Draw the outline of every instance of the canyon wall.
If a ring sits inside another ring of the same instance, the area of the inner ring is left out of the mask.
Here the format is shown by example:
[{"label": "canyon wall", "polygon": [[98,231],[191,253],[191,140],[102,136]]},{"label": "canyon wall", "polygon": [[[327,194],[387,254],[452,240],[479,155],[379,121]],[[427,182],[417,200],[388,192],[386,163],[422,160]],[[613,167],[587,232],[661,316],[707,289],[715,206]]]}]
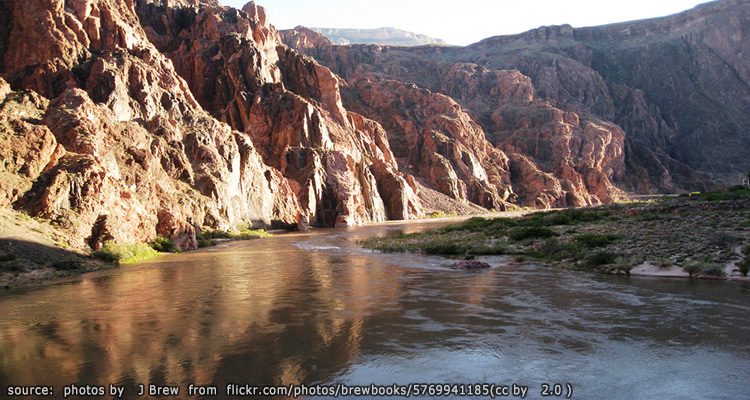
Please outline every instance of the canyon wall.
[{"label": "canyon wall", "polygon": [[324,67],[284,47],[265,19],[263,10],[249,3],[244,12],[205,1],[138,2],[126,0],[48,0],[37,2],[2,2],[0,14],[6,23],[0,36],[1,65],[0,94],[0,140],[3,144],[0,196],[3,206],[19,209],[71,231],[71,246],[98,248],[106,241],[137,242],[153,240],[157,235],[172,238],[181,249],[196,248],[195,232],[203,229],[232,229],[241,224],[288,227],[351,225],[390,218],[407,219],[423,214],[413,181],[399,172],[381,125],[342,108],[337,77]]},{"label": "canyon wall", "polygon": [[[750,60],[747,41],[750,17],[750,2],[746,0],[723,0],[705,4],[673,16],[597,27],[576,29],[569,26],[542,27],[522,34],[489,38],[467,47],[436,47],[400,48],[380,46],[333,46],[301,27],[283,33],[288,44],[312,56],[346,79],[393,79],[411,83],[453,97],[481,125],[492,142],[506,151],[511,151],[505,141],[512,136],[526,135],[529,128],[546,130],[556,123],[554,118],[543,121],[532,119],[530,127],[516,124],[531,115],[547,114],[537,106],[530,110],[519,107],[517,98],[530,95],[565,113],[575,112],[582,125],[606,130],[614,138],[624,133],[624,144],[614,147],[602,160],[617,159],[604,168],[612,168],[611,182],[630,191],[646,193],[712,189],[718,186],[738,184],[750,168],[750,116],[746,111],[750,105]],[[521,74],[530,84],[520,89],[502,85],[502,76]],[[573,134],[585,143],[588,135]],[[566,180],[560,170],[552,173]],[[502,118],[510,113],[520,117]],[[538,164],[549,164],[543,158]]]},{"label": "canyon wall", "polygon": [[[432,120],[463,122],[453,129],[431,129],[452,143],[464,142],[463,136],[470,136],[475,145],[471,153],[484,163],[497,166],[484,165],[493,177],[490,187],[495,197],[524,205],[541,208],[594,205],[610,202],[621,194],[614,182],[624,176],[624,132],[615,124],[590,114],[555,107],[548,99],[538,97],[532,79],[516,70],[490,69],[477,64],[424,57],[423,52],[449,55],[458,48],[440,47],[398,48],[374,45],[334,46],[317,32],[299,27],[281,34],[287,44],[314,57],[347,80],[348,84],[343,90],[346,106],[382,123],[390,134],[392,145],[415,128],[425,130],[425,114]],[[429,181],[434,181],[428,162],[423,159],[423,165],[409,172]],[[489,202],[480,200],[468,190],[468,199],[487,208]],[[405,151],[413,157],[419,155],[413,146]],[[447,195],[455,191],[432,185]],[[409,165],[418,164],[418,160],[411,159]],[[453,104],[449,108],[442,104],[447,101]],[[494,156],[487,156],[488,148]]]},{"label": "canyon wall", "polygon": [[503,210],[516,205],[542,208],[593,205],[614,201],[623,191],[650,192],[705,189],[732,182],[750,169],[749,144],[750,68],[747,55],[749,0],[729,0],[712,3],[672,17],[595,28],[545,27],[516,36],[494,37],[467,47],[427,46],[407,48],[372,45],[337,46],[318,33],[305,28],[279,32],[271,25],[264,9],[251,2],[239,10],[208,0],[42,0],[0,2],[0,201],[0,206],[14,208],[70,231],[70,247],[98,249],[105,241],[148,242],[159,236],[171,238],[182,249],[196,248],[196,232],[207,229],[233,229],[240,225],[295,228],[349,226],[392,219],[413,219],[435,210],[469,212]]}]

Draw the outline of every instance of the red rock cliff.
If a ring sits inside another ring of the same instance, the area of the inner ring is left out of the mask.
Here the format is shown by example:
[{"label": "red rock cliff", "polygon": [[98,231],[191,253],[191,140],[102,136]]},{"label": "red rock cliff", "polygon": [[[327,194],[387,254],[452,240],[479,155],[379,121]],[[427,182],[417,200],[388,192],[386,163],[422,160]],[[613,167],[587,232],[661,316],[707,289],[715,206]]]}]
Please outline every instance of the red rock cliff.
[{"label": "red rock cliff", "polygon": [[264,10],[251,2],[241,10],[222,7],[214,0],[46,0],[39,2],[2,2],[0,8],[4,31],[0,32],[0,135],[2,157],[0,203],[48,219],[72,232],[71,245],[98,248],[104,241],[137,242],[153,240],[157,235],[171,238],[183,249],[196,248],[195,232],[202,229],[232,229],[241,223],[266,226],[353,225],[388,219],[409,219],[423,214],[414,179],[399,171],[385,132],[378,123],[346,110],[341,103],[339,78],[328,69],[284,46],[274,28],[268,24]]},{"label": "red rock cliff", "polygon": [[[538,98],[532,79],[515,70],[496,70],[472,63],[444,61],[427,57],[421,53],[439,54],[456,50],[441,47],[413,49],[378,46],[334,46],[321,39],[318,33],[300,27],[282,33],[285,41],[314,56],[347,79],[352,87],[346,91],[346,105],[384,124],[394,145],[400,141],[406,131],[417,129],[439,133],[445,143],[463,143],[468,136],[474,144],[458,152],[466,155],[452,158],[452,169],[460,173],[436,174],[430,157],[445,157],[439,152],[434,152],[420,142],[402,153],[411,155],[416,174],[425,177],[438,191],[451,195],[462,191],[453,188],[446,182],[459,181],[455,186],[476,187],[476,178],[460,172],[467,170],[460,158],[469,159],[468,154],[485,163],[495,163],[498,167],[486,167],[495,178],[490,186],[495,197],[534,207],[560,207],[599,204],[611,201],[621,193],[613,182],[624,175],[624,134],[619,127],[589,114],[581,114],[556,108],[550,102]],[[495,202],[482,200],[470,189],[462,196],[487,208]],[[438,129],[426,120],[454,122],[449,129],[444,122]],[[496,148],[491,154],[500,154],[501,163],[487,151],[493,144]],[[452,107],[441,106],[447,100],[454,103]],[[396,81],[413,83],[398,85]]]}]

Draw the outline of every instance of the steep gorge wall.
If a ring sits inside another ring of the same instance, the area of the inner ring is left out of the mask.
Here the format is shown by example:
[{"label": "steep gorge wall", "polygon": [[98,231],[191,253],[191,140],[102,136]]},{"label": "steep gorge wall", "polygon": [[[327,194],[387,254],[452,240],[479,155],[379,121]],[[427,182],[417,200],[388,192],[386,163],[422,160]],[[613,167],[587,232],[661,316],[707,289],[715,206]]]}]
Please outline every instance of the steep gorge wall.
[{"label": "steep gorge wall", "polygon": [[[0,92],[1,192],[2,206],[15,207],[71,231],[70,246],[99,248],[104,241],[135,242],[151,241],[158,235],[171,238],[183,249],[196,248],[195,231],[203,229],[231,229],[242,223],[267,226],[350,225],[393,218],[408,219],[422,213],[414,184],[398,170],[381,126],[341,107],[335,76],[325,68],[284,48],[265,21],[260,8],[239,11],[209,2],[136,2],[128,0],[48,0],[37,2],[3,2],[2,18],[8,22],[0,36]],[[150,15],[172,31],[159,33],[148,20]]]},{"label": "steep gorge wall", "polygon": [[[410,82],[454,98],[480,123],[494,143],[518,126],[497,126],[492,109],[503,109],[504,96],[487,96],[496,86],[488,77],[518,73],[523,74],[533,86],[533,96],[555,108],[576,113],[582,122],[589,121],[599,126],[617,125],[624,134],[624,170],[612,176],[618,185],[626,189],[645,193],[711,189],[717,186],[738,184],[750,168],[747,152],[750,147],[750,122],[747,110],[750,105],[750,61],[747,37],[750,33],[750,0],[719,0],[667,17],[580,29],[565,26],[542,27],[517,35],[493,37],[466,47],[438,47],[400,48],[376,46],[333,46],[318,39],[294,39],[310,35],[303,27],[283,33],[289,44],[311,55],[347,79],[373,76]],[[534,114],[533,110],[518,114]]]},{"label": "steep gorge wall", "polygon": [[[504,150],[510,151],[502,139],[527,131],[530,127],[508,124],[540,113],[519,103],[519,99],[529,95],[555,109],[575,113],[582,124],[603,127],[614,137],[624,132],[625,140],[598,163],[614,172],[607,179],[625,189],[644,193],[710,189],[722,185],[738,184],[750,168],[747,152],[750,147],[750,121],[746,111],[750,105],[748,45],[750,2],[746,0],[721,0],[702,5],[688,11],[668,17],[596,27],[575,29],[569,26],[544,27],[517,35],[494,37],[466,47],[435,47],[401,48],[369,45],[333,46],[303,27],[283,33],[288,44],[312,56],[349,81],[360,79],[392,79],[414,83],[435,92],[451,96],[482,126],[490,140]],[[530,84],[518,93],[512,86],[497,85],[514,74],[520,74]],[[549,160],[534,159],[536,166],[547,164]],[[510,117],[497,124],[501,115]],[[549,171],[559,178],[561,171]],[[518,156],[528,157],[530,153],[522,152]],[[623,153],[622,161],[614,156]],[[553,120],[542,123],[541,129]]]},{"label": "steep gorge wall", "polygon": [[[452,129],[437,129],[450,143],[462,143],[462,136],[470,135],[479,148],[495,147],[494,152],[501,154],[500,169],[489,167],[499,178],[491,186],[498,188],[498,197],[534,207],[553,207],[582,206],[610,202],[621,193],[614,183],[624,175],[624,135],[620,127],[587,113],[582,114],[554,107],[549,101],[538,97],[531,79],[517,70],[494,70],[472,63],[449,61],[424,57],[421,52],[443,54],[447,58],[455,48],[427,47],[408,49],[372,45],[362,46],[334,46],[316,32],[300,27],[282,32],[285,42],[314,57],[348,80],[349,85],[343,90],[347,106],[383,123],[394,142],[405,130],[388,123],[396,115],[409,120],[411,125],[424,129],[425,118],[415,115],[414,109],[420,109],[433,120],[467,121]],[[492,163],[493,157],[486,158],[487,150],[471,150],[478,159]],[[429,180],[429,163],[414,173]],[[453,108],[439,105],[447,98],[454,103]],[[463,117],[456,119],[454,108],[460,108],[458,113]],[[462,170],[461,162],[454,162],[458,171]],[[397,102],[382,99],[402,99]],[[371,99],[382,97],[376,102]]]},{"label": "steep gorge wall", "polygon": [[[137,9],[140,19],[153,43],[174,62],[176,71],[185,78],[199,102],[214,116],[249,135],[267,164],[279,170],[289,182],[302,207],[303,222],[321,226],[344,226],[395,218],[410,219],[422,213],[414,188],[398,169],[382,129],[379,125],[347,111],[342,105],[339,87],[339,78],[328,69],[284,46],[275,30],[266,20],[265,11],[251,2],[241,10],[226,7],[170,8],[140,0]],[[387,187],[377,185],[376,174],[393,183]]]}]

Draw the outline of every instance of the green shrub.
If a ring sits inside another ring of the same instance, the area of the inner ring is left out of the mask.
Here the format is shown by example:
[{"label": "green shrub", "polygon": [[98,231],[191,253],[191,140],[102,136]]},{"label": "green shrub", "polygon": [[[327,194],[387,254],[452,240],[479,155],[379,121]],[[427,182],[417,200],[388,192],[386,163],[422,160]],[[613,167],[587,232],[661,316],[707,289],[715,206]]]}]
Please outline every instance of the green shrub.
[{"label": "green shrub", "polygon": [[272,235],[262,229],[245,229],[237,231],[215,230],[205,230],[200,232],[196,235],[197,241],[207,241],[215,239],[242,240],[248,240],[262,238],[271,236]]},{"label": "green shrub", "polygon": [[556,261],[561,261],[567,259],[580,259],[582,256],[582,247],[577,243],[562,243],[556,238],[548,238],[538,251],[533,252],[533,255],[538,258]]},{"label": "green shrub", "polygon": [[586,265],[593,266],[598,266],[610,264],[613,264],[618,258],[617,254],[601,251],[603,252],[599,252],[593,253],[587,256],[584,261]]},{"label": "green shrub", "polygon": [[529,239],[541,239],[553,237],[559,235],[552,230],[546,227],[527,226],[525,227],[520,227],[512,228],[508,233],[509,238],[515,241],[519,241]]},{"label": "green shrub", "polygon": [[436,211],[426,215],[426,218],[434,219],[435,218],[440,218],[455,217],[458,215],[456,211],[450,211],[446,213],[447,212],[441,211]]},{"label": "green shrub", "polygon": [[473,217],[459,224],[451,225],[439,229],[435,232],[443,233],[458,232],[484,232],[490,234],[497,234],[503,232],[510,227],[516,226],[516,220],[509,218],[497,218],[487,219],[480,217]]},{"label": "green shrub", "polygon": [[633,218],[637,221],[658,221],[664,219],[661,215],[655,212],[644,212],[639,214]]},{"label": "green shrub", "polygon": [[211,239],[198,239],[197,242],[199,248],[203,248],[215,246],[217,242]]},{"label": "green shrub", "polygon": [[232,232],[230,238],[233,240],[249,240],[273,236],[264,230],[260,229],[256,229],[252,230],[248,229],[249,230],[244,230],[237,232]]},{"label": "green shrub", "polygon": [[710,276],[714,276],[719,277],[724,276],[724,268],[718,264],[702,262],[698,261],[687,265],[682,269],[686,272],[692,277],[698,274]]},{"label": "green shrub", "polygon": [[615,264],[614,271],[617,272],[621,272],[630,275],[631,270],[634,268],[634,264],[632,261],[622,257],[620,257],[615,260]]},{"label": "green shrub", "polygon": [[750,198],[750,188],[743,186],[735,186],[726,191],[720,192],[713,192],[705,193],[701,195],[706,201],[720,201],[735,200],[746,199]]},{"label": "green shrub", "polygon": [[436,243],[430,243],[424,247],[424,252],[428,254],[437,255],[452,255],[465,254],[467,251],[458,244],[454,242],[438,242]]},{"label": "green shrub", "polygon": [[159,236],[150,244],[152,248],[158,252],[167,253],[177,253],[179,250],[172,240],[168,238]]},{"label": "green shrub", "polygon": [[105,261],[118,263],[119,264],[130,264],[145,261],[158,255],[158,252],[148,245],[144,243],[126,244],[119,244],[111,241],[105,243],[102,248],[93,253],[94,257],[98,258]]},{"label": "green shrub", "polygon": [[603,247],[615,242],[622,238],[617,235],[602,235],[594,233],[585,233],[574,237],[573,240],[583,246],[590,248]]}]

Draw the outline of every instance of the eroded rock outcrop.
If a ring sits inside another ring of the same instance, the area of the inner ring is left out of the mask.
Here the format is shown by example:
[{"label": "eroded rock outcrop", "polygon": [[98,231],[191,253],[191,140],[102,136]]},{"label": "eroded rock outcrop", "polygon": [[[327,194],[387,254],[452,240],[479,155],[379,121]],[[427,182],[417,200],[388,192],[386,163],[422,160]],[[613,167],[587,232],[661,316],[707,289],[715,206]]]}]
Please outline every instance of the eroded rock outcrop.
[{"label": "eroded rock outcrop", "polygon": [[231,229],[241,223],[266,226],[341,226],[395,218],[408,219],[423,214],[414,180],[399,171],[382,126],[346,110],[340,101],[339,78],[326,68],[284,46],[262,10],[252,2],[241,10],[220,6],[216,1],[46,0],[42,2],[5,2],[1,5],[4,31],[0,36],[0,139],[4,145],[0,202],[50,220],[71,232],[71,245],[98,248],[104,241],[142,242],[166,235],[182,249],[196,248],[195,232],[205,229]]},{"label": "eroded rock outcrop", "polygon": [[[497,208],[498,200],[508,200],[535,207],[560,207],[599,204],[611,201],[620,194],[613,181],[622,177],[624,168],[623,133],[619,127],[590,115],[581,116],[575,112],[561,110],[537,96],[532,79],[516,70],[496,70],[472,63],[436,61],[423,55],[453,50],[440,48],[407,49],[378,46],[334,46],[321,39],[318,33],[300,27],[282,33],[287,44],[301,46],[299,50],[311,54],[347,79],[352,89],[345,89],[345,105],[385,124],[395,150],[405,131],[423,129],[427,118],[433,121],[452,121],[453,128],[432,130],[443,135],[443,142],[464,142],[463,137],[471,137],[472,145],[454,154],[464,153],[495,166],[484,166],[490,173],[492,190],[478,189],[476,175],[463,173],[468,156],[452,157],[452,161],[441,164],[454,166],[440,169],[441,162],[421,162],[433,166],[432,173],[424,167],[417,169],[416,175],[422,176],[437,190],[448,195],[464,197],[487,208]],[[446,155],[421,146],[430,140],[415,142],[404,152],[411,155],[410,165],[421,164],[414,157],[433,154],[436,159]],[[440,104],[449,98],[453,105],[446,108]],[[464,191],[461,186],[477,189]],[[372,100],[378,97],[392,101]]]},{"label": "eroded rock outcrop", "polygon": [[[317,33],[301,28],[283,32],[285,41],[315,58],[346,79],[385,78],[415,83],[434,92],[450,95],[482,126],[496,144],[494,114],[503,112],[509,102],[514,108],[526,95],[547,102],[550,107],[577,114],[583,126],[594,124],[613,132],[608,126],[615,125],[626,134],[623,146],[603,158],[611,160],[618,151],[624,154],[624,173],[611,175],[623,189],[642,192],[713,189],[717,184],[736,185],[750,168],[747,150],[750,145],[748,112],[750,94],[747,38],[750,15],[750,0],[722,0],[698,6],[694,9],[668,17],[588,28],[577,29],[567,25],[538,28],[518,35],[493,37],[466,47],[435,47],[403,48],[368,45],[332,46],[316,38]],[[541,165],[523,153],[518,153],[541,169]],[[522,74],[524,79],[512,79],[512,74]],[[537,114],[533,109],[518,114]],[[556,178],[564,178],[559,173],[550,171]],[[512,87],[525,79],[528,84]],[[538,129],[547,129],[543,121]]]},{"label": "eroded rock outcrop", "polygon": [[[276,168],[288,179],[302,208],[306,223],[322,226],[354,225],[391,218],[413,218],[421,213],[420,204],[406,178],[400,173],[382,129],[376,124],[346,110],[341,102],[340,79],[327,68],[283,45],[277,32],[266,20],[264,9],[250,2],[241,10],[219,7],[168,9],[152,3],[139,2],[138,12],[149,36],[174,63],[178,73],[185,77],[199,102],[216,117],[249,134],[267,164]],[[387,190],[376,182],[375,174],[392,183]]]},{"label": "eroded rock outcrop", "polygon": [[4,5],[12,22],[7,44],[3,44],[3,74],[14,88],[25,89],[4,95],[1,133],[15,162],[4,172],[17,178],[4,191],[4,200],[37,216],[47,218],[71,231],[73,245],[87,244],[96,249],[105,240],[135,242],[152,240],[157,234],[171,236],[183,249],[195,248],[194,230],[208,227],[229,229],[240,222],[265,225],[298,223],[302,213],[288,183],[277,170],[266,165],[247,134],[236,131],[206,114],[195,100],[185,81],[173,70],[172,63],[151,44],[139,24],[131,2],[102,0],[34,3],[14,2]]},{"label": "eroded rock outcrop", "polygon": [[507,157],[487,141],[481,128],[449,97],[397,81],[363,79],[355,82],[346,90],[347,104],[354,109],[381,122],[388,133],[391,146],[403,169],[420,178],[429,186],[454,199],[466,199],[488,209],[504,210],[506,202],[512,195]]}]

